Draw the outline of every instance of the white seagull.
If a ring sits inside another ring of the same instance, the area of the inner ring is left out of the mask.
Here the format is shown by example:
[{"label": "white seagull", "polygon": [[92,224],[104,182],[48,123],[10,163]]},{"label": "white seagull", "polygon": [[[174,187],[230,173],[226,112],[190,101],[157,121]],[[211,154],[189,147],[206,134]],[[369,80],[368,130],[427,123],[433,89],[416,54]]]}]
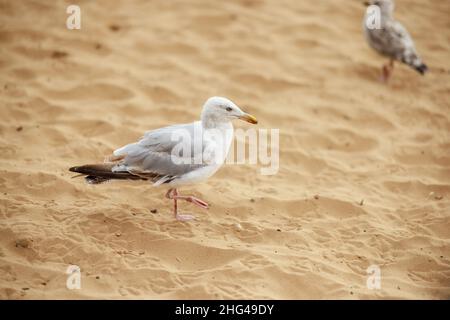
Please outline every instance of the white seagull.
[{"label": "white seagull", "polygon": [[184,221],[191,220],[195,216],[178,214],[177,207],[177,200],[184,200],[206,209],[209,205],[204,201],[193,196],[179,195],[177,186],[201,182],[210,177],[219,169],[226,159],[233,137],[233,129],[232,120],[241,119],[253,124],[258,123],[255,117],[242,111],[237,105],[228,99],[221,97],[211,97],[205,103],[202,110],[200,121],[184,124],[174,125],[146,132],[144,136],[137,142],[126,145],[114,151],[112,156],[108,157],[105,163],[72,167],[70,171],[80,173],[91,184],[99,184],[113,179],[124,180],[149,180],[154,186],[165,185],[170,187],[165,196],[174,201],[174,215],[177,220]]},{"label": "white seagull", "polygon": [[417,52],[413,41],[410,35],[403,25],[393,17],[394,5],[393,0],[373,0],[365,3],[367,5],[378,6],[380,15],[379,18],[379,25],[370,22],[375,21],[374,12],[367,10],[364,19],[364,32],[369,45],[379,53],[390,58],[389,63],[382,66],[382,81],[387,82],[393,70],[395,60],[400,61],[410,66],[423,75],[427,71],[427,67],[422,61]]}]

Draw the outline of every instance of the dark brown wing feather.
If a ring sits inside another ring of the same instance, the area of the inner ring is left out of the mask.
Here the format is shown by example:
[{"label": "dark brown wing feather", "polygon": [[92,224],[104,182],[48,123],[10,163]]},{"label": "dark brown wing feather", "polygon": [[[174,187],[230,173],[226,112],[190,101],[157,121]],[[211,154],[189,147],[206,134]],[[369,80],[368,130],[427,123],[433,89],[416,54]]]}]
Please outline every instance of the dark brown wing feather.
[{"label": "dark brown wing feather", "polygon": [[69,171],[79,173],[87,176],[86,178],[89,183],[101,183],[111,179],[130,180],[149,180],[145,177],[136,175],[129,172],[123,171],[117,172],[113,172],[112,169],[115,165],[114,163],[106,163],[104,164],[90,164],[81,166],[77,166],[69,168]]},{"label": "dark brown wing feather", "polygon": [[[99,184],[113,179],[120,180],[142,180],[146,181],[149,180],[154,182],[163,177],[162,175],[156,173],[148,172],[132,171],[134,170],[126,171],[112,171],[112,169],[117,163],[104,163],[102,164],[91,164],[80,166],[73,167],[69,168],[69,171],[79,173],[81,174],[75,177],[81,176],[85,176],[86,181],[91,184]],[[176,177],[168,176],[164,176],[166,179],[165,184],[171,181]]]}]

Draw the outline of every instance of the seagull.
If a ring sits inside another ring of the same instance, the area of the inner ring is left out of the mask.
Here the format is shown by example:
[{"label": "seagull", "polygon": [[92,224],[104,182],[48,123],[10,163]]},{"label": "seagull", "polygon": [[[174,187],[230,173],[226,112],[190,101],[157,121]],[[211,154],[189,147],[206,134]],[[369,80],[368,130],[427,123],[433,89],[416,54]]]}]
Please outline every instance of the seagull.
[{"label": "seagull", "polygon": [[256,117],[242,111],[236,104],[224,97],[211,97],[203,105],[200,120],[186,124],[178,124],[148,131],[144,135],[139,141],[124,146],[114,151],[112,155],[106,158],[104,163],[71,167],[69,170],[84,176],[87,183],[92,184],[98,184],[113,180],[142,180],[152,182],[154,187],[163,185],[169,187],[165,197],[173,200],[173,210],[175,218],[180,221],[187,221],[196,218],[192,215],[178,214],[177,200],[184,200],[205,209],[209,207],[208,203],[193,196],[178,194],[178,186],[201,182],[212,176],[219,169],[226,159],[233,137],[234,131],[232,121],[237,118],[257,125]]},{"label": "seagull", "polygon": [[379,7],[379,25],[371,25],[371,19],[378,18],[373,16],[373,12],[367,10],[364,19],[364,33],[369,45],[379,53],[386,56],[390,59],[388,63],[382,66],[382,81],[387,83],[393,70],[395,60],[400,61],[410,66],[423,75],[427,71],[427,67],[422,61],[417,52],[413,41],[410,35],[403,25],[393,17],[394,5],[393,0],[374,0],[364,3],[367,5]]}]

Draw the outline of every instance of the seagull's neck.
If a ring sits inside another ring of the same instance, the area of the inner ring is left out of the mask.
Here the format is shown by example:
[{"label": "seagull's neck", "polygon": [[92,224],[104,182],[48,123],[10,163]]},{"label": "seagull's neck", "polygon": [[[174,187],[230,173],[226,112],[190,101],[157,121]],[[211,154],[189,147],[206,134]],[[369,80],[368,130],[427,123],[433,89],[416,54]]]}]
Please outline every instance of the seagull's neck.
[{"label": "seagull's neck", "polygon": [[387,8],[381,8],[380,12],[381,14],[381,21],[382,23],[386,21],[394,19],[393,16],[393,11],[391,9]]},{"label": "seagull's neck", "polygon": [[216,116],[215,114],[202,113],[200,124],[202,125],[203,139],[204,143],[211,145],[214,150],[215,156],[220,158],[216,158],[217,164],[217,170],[225,160],[228,154],[234,135],[234,130],[232,122]]},{"label": "seagull's neck", "polygon": [[382,14],[381,19],[381,23],[383,24],[389,21],[395,20],[394,19],[394,18],[392,14],[390,13],[384,13],[386,14]]},{"label": "seagull's neck", "polygon": [[223,164],[228,155],[229,150],[234,136],[234,129],[233,125],[231,121],[214,121],[213,119],[209,119],[206,121],[202,118],[201,124],[202,128],[203,139],[204,147],[209,146],[205,149],[212,148],[217,169]]},{"label": "seagull's neck", "polygon": [[202,126],[205,129],[228,129],[233,128],[231,121],[227,119],[227,120],[220,119],[210,114],[202,114],[201,120]]}]

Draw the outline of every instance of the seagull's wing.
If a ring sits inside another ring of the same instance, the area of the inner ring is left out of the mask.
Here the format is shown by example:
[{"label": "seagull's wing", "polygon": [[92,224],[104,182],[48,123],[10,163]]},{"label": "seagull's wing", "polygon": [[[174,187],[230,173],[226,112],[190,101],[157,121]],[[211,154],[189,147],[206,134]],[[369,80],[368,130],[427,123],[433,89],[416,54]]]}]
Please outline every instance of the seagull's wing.
[{"label": "seagull's wing", "polygon": [[183,175],[205,166],[205,163],[196,163],[198,153],[203,151],[202,145],[200,150],[195,150],[194,137],[202,137],[200,121],[189,124],[185,124],[170,126],[147,132],[138,142],[127,145],[114,151],[114,156],[123,158],[113,169],[114,172],[120,172],[125,171],[138,176],[149,178],[157,184],[171,181]]},{"label": "seagull's wing", "polygon": [[392,57],[392,58],[400,60],[404,50],[408,47],[414,47],[412,40],[408,32],[401,24],[396,21],[388,21],[380,28],[366,29],[368,41],[371,46],[378,51],[383,54]]},{"label": "seagull's wing", "polygon": [[372,47],[379,52],[396,60],[404,62],[422,73],[426,70],[426,66],[424,65],[416,51],[412,38],[404,26],[399,22],[395,20],[390,20],[385,23],[382,28],[366,29],[367,40]]}]

